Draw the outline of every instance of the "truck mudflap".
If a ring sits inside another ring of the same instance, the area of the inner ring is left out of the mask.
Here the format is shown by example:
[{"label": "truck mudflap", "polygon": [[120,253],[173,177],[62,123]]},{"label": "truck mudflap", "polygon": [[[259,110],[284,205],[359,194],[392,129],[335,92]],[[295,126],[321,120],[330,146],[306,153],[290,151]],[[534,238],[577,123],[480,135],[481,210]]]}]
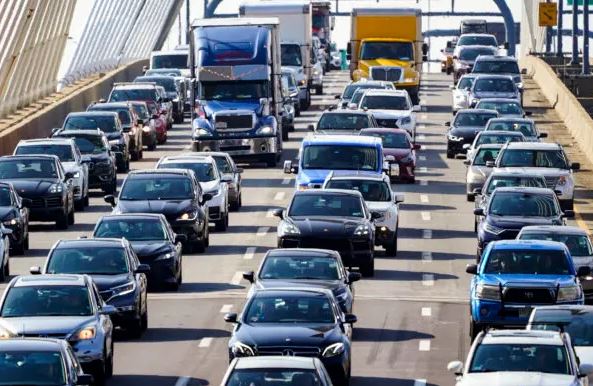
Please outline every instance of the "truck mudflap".
[{"label": "truck mudflap", "polygon": [[277,137],[254,137],[254,138],[204,140],[193,139],[193,143],[192,150],[197,151],[216,151],[227,152],[233,159],[247,162],[254,161],[260,161],[272,164],[272,159],[276,160],[279,154],[279,146]]}]

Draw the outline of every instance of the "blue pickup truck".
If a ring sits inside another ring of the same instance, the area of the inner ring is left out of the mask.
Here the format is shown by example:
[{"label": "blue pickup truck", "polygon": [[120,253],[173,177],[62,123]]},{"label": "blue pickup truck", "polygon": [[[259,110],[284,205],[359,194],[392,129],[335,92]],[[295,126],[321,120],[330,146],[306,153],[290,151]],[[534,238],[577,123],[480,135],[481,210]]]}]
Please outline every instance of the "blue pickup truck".
[{"label": "blue pickup truck", "polygon": [[384,172],[384,164],[382,140],[376,137],[352,135],[309,135],[303,141],[300,149],[298,163],[289,160],[284,162],[284,174],[296,174],[295,185],[296,189],[301,190],[313,188],[321,188],[328,174],[333,170],[362,171],[380,174]]},{"label": "blue pickup truck", "polygon": [[196,81],[193,114],[198,114],[192,122],[192,146],[194,151],[221,151],[229,153],[236,161],[249,162],[263,162],[270,166],[275,166],[281,157],[283,134],[281,113],[282,109],[281,68],[278,23],[276,18],[232,18],[196,20],[192,25],[192,36],[191,45],[194,53],[190,59],[190,65],[195,69]]}]

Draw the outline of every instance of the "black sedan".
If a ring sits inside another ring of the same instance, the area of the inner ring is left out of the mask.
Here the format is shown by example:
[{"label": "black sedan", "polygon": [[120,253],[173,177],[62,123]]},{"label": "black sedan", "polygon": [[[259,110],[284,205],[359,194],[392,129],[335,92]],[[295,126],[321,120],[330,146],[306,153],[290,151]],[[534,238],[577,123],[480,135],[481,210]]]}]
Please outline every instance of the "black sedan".
[{"label": "black sedan", "polygon": [[129,173],[122,185],[117,203],[113,195],[105,196],[105,201],[109,203],[114,207],[113,214],[132,213],[158,213],[163,214],[171,225],[175,233],[186,235],[185,246],[188,252],[194,250],[203,253],[209,244],[208,219],[208,208],[204,203],[212,198],[210,194],[202,192],[200,185],[193,171],[185,169],[159,169],[157,170],[142,170]]},{"label": "black sedan", "polygon": [[176,291],[182,282],[182,249],[181,242],[185,240],[185,235],[176,235],[171,228],[163,214],[122,214],[103,216],[96,225],[93,235],[96,238],[124,238],[130,242],[141,263],[149,265],[151,269],[147,279],[150,287],[165,286]]},{"label": "black sedan", "polygon": [[73,174],[65,172],[58,158],[54,155],[28,155],[26,156],[5,156],[0,158],[0,181],[11,183],[19,196],[27,199],[22,203],[29,208],[30,220],[35,221],[55,222],[58,229],[67,229],[69,225],[74,224],[74,207],[73,186],[71,181]]},{"label": "black sedan", "polygon": [[277,355],[318,357],[324,364],[334,384],[347,385],[350,379],[351,359],[351,346],[352,324],[356,322],[356,316],[343,313],[330,291],[319,289],[304,289],[300,290],[281,289],[277,290],[258,290],[250,297],[240,316],[234,313],[225,314],[224,321],[236,324],[228,345],[229,359],[232,360],[236,357]]},{"label": "black sedan", "polygon": [[304,288],[322,288],[331,290],[343,311],[351,314],[354,297],[354,288],[352,284],[360,279],[360,274],[356,272],[348,272],[343,265],[340,255],[335,251],[319,249],[293,248],[295,249],[275,249],[268,251],[264,257],[257,273],[250,271],[243,274],[244,278],[253,284],[250,289],[249,296],[259,289]]},{"label": "black sedan", "polygon": [[377,213],[371,213],[366,205],[362,196],[358,191],[328,190],[318,190],[296,191],[289,206],[286,210],[277,209],[273,214],[281,219],[278,228],[278,248],[317,248],[332,249],[338,251],[346,266],[350,267],[355,266],[359,267],[363,276],[374,276],[374,259],[375,227],[372,221],[381,216]]},{"label": "black sedan", "polygon": [[31,274],[83,274],[90,275],[95,283],[104,302],[112,306],[118,311],[111,316],[114,325],[125,328],[130,336],[139,337],[147,328],[148,316],[147,293],[147,280],[146,275],[150,270],[150,266],[140,263],[128,241],[124,239],[80,239],[76,240],[60,240],[51,249],[45,262],[43,270],[39,267],[31,267]]},{"label": "black sedan", "polygon": [[10,229],[12,232],[10,239],[10,247],[13,254],[18,255],[24,254],[24,251],[29,249],[29,209],[24,205],[24,201],[29,202],[29,200],[21,198],[10,183],[0,182],[0,220],[5,228]]},{"label": "black sedan", "polygon": [[463,145],[473,143],[476,136],[480,131],[484,130],[488,121],[493,118],[497,118],[499,113],[494,110],[474,109],[464,109],[458,111],[452,123],[447,121],[444,125],[450,127],[447,133],[447,148],[446,152],[447,158],[453,159],[458,154],[466,154],[467,150]]}]

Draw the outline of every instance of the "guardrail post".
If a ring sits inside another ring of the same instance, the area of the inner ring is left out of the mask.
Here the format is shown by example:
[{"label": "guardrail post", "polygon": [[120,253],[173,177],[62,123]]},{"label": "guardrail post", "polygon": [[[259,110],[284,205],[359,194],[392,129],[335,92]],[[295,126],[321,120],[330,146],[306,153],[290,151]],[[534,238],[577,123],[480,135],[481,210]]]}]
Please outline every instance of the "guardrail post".
[{"label": "guardrail post", "polygon": [[558,2],[558,9],[557,30],[556,36],[557,42],[557,56],[562,57],[563,55],[562,39],[563,35],[562,33],[563,29],[563,6],[564,2],[563,0]]},{"label": "guardrail post", "polygon": [[578,50],[578,0],[573,0],[572,11],[572,58],[570,64],[573,65],[579,65]]},{"label": "guardrail post", "polygon": [[583,64],[582,69],[583,75],[590,75],[589,46],[589,0],[584,0],[583,11]]}]

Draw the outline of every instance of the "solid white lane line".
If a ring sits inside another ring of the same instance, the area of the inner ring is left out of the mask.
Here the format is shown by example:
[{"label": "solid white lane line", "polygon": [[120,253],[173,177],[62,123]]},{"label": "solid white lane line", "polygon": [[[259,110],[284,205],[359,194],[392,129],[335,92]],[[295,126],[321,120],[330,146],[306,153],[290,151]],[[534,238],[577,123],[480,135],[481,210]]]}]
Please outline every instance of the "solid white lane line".
[{"label": "solid white lane line", "polygon": [[433,286],[434,284],[434,274],[423,274],[422,277],[422,285],[425,286]]},{"label": "solid white lane line", "polygon": [[423,186],[427,186],[428,184],[428,180],[420,180],[420,185]]},{"label": "solid white lane line", "polygon": [[421,195],[420,196],[420,201],[423,203],[427,203],[429,202],[429,198],[428,195],[424,194],[423,194]]},{"label": "solid white lane line", "polygon": [[265,236],[270,228],[271,227],[259,227],[257,231],[256,236],[261,237],[261,236]]},{"label": "solid white lane line", "polygon": [[291,180],[291,178],[287,177],[283,179],[282,182],[283,185],[287,185],[290,184]]},{"label": "solid white lane line", "polygon": [[425,239],[431,239],[432,237],[432,230],[428,229],[424,230],[423,229],[423,233],[422,238]]},{"label": "solid white lane line", "polygon": [[428,251],[426,252],[422,252],[422,262],[431,262],[432,260],[432,253]]},{"label": "solid white lane line", "polygon": [[414,382],[414,386],[426,386],[426,381],[427,383],[426,379],[415,379]]},{"label": "solid white lane line", "polygon": [[422,134],[418,134],[416,137],[417,140],[420,141],[424,141],[426,138],[426,136]]},{"label": "solid white lane line", "polygon": [[201,339],[199,345],[197,346],[204,348],[209,347],[211,344],[213,340],[213,338],[211,337],[205,337]]},{"label": "solid white lane line", "polygon": [[422,211],[421,214],[422,220],[425,221],[430,221],[431,219],[431,217],[430,212],[424,211]]},{"label": "solid white lane line", "polygon": [[426,161],[426,156],[421,156],[423,155],[419,156],[419,160],[422,161]]},{"label": "solid white lane line", "polygon": [[419,343],[419,351],[430,351],[430,340],[420,340]]},{"label": "solid white lane line", "polygon": [[421,311],[421,315],[425,317],[430,317],[431,315],[431,307],[422,307]]},{"label": "solid white lane line", "polygon": [[283,200],[285,196],[285,192],[279,192],[274,196],[274,200],[280,201],[278,200]]},{"label": "solid white lane line", "polygon": [[191,378],[187,376],[181,376],[183,377],[179,377],[174,386],[186,386],[189,382]]},{"label": "solid white lane line", "polygon": [[423,173],[427,173],[428,172],[428,168],[426,167],[420,167],[419,170],[419,172]]},{"label": "solid white lane line", "polygon": [[231,285],[237,285],[241,282],[243,275],[242,277],[242,272],[238,271],[233,275],[233,276],[230,282]]},{"label": "solid white lane line", "polygon": [[226,304],[222,306],[220,310],[220,313],[228,313],[232,310],[233,306],[232,304]]},{"label": "solid white lane line", "polygon": [[244,259],[248,260],[253,259],[256,249],[256,247],[248,247],[246,250],[246,251],[243,256],[243,260]]}]

